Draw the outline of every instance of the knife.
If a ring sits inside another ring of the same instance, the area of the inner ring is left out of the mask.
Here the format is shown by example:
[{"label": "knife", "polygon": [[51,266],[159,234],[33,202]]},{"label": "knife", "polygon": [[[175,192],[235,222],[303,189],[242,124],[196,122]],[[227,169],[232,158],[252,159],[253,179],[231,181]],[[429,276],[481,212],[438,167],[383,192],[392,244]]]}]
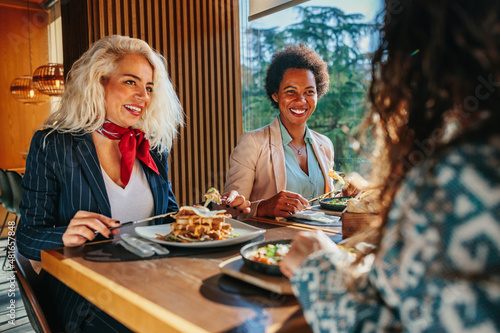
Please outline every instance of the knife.
[{"label": "knife", "polygon": [[[136,224],[146,222],[160,218],[161,218],[172,215],[178,213],[177,211],[173,211],[165,214],[158,215],[143,219],[139,220],[123,222],[120,226],[116,227],[110,227],[109,230],[112,230],[120,228],[126,225]],[[94,231],[94,234],[98,234],[99,233],[96,229],[96,231]]]}]

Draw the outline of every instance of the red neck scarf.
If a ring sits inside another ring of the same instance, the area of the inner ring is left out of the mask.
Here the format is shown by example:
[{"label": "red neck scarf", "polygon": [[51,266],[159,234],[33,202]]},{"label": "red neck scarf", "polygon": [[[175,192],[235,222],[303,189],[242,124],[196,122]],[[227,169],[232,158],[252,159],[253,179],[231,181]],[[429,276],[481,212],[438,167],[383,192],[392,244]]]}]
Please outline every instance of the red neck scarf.
[{"label": "red neck scarf", "polygon": [[123,128],[107,120],[106,120],[100,129],[96,130],[101,134],[111,140],[120,140],[119,144],[119,148],[122,155],[121,168],[121,180],[125,186],[127,185],[130,179],[136,157],[146,164],[150,169],[159,174],[159,172],[155,163],[150,154],[149,147],[149,142],[142,131],[135,129]]}]

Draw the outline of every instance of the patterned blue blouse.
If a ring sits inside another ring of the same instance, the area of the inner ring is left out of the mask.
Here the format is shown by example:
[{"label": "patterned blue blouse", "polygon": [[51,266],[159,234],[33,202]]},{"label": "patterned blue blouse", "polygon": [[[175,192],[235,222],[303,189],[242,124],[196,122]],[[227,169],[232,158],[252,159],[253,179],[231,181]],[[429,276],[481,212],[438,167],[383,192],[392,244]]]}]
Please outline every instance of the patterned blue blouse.
[{"label": "patterned blue blouse", "polygon": [[487,141],[459,145],[450,151],[437,163],[430,160],[412,170],[396,196],[393,208],[390,213],[386,232],[381,245],[381,252],[368,268],[368,272],[357,279],[357,290],[359,298],[347,292],[342,275],[342,255],[320,252],[312,255],[291,279],[295,292],[301,303],[307,320],[315,332],[369,332],[392,331],[429,332],[500,332],[500,135]]}]

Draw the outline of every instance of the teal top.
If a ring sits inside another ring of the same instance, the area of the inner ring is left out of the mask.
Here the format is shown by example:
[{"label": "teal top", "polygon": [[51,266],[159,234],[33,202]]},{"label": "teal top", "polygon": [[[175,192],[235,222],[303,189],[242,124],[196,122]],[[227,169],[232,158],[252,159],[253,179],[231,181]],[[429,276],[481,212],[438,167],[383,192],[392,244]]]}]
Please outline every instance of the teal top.
[{"label": "teal top", "polygon": [[305,138],[304,136],[307,151],[308,175],[301,169],[291,147],[287,145],[293,140],[278,116],[279,121],[284,152],[286,169],[286,190],[300,194],[306,199],[310,199],[321,195],[324,193],[325,185],[325,180],[312,145],[312,139],[310,131],[306,125]]}]

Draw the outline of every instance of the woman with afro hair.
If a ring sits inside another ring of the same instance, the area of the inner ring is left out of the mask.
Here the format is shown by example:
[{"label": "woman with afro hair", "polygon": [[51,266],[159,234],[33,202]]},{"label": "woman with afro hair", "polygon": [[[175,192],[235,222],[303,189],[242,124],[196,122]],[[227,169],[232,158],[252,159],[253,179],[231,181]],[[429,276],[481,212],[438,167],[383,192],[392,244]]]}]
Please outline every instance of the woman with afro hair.
[{"label": "woman with afro hair", "polygon": [[333,189],[333,180],[327,175],[333,166],[334,152],[332,142],[325,136],[309,129],[306,123],[315,110],[318,101],[329,89],[329,76],[326,62],[314,51],[303,45],[291,45],[274,55],[267,71],[265,82],[266,94],[272,105],[280,111],[275,120],[266,126],[242,135],[230,158],[230,165],[224,190],[236,190],[251,201],[251,212],[247,217],[258,216],[289,217],[309,206],[307,199],[316,197]]}]

